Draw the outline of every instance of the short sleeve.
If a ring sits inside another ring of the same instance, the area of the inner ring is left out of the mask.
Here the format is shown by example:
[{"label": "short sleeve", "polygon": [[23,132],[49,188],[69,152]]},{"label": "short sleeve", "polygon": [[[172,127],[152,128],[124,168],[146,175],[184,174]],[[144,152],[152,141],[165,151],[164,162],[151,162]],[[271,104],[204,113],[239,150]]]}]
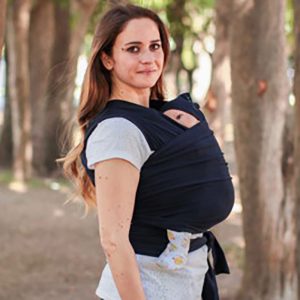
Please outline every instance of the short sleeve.
[{"label": "short sleeve", "polygon": [[99,123],[88,138],[86,148],[87,165],[89,169],[95,169],[94,164],[97,162],[113,158],[121,158],[128,161],[140,170],[142,166],[148,158],[154,151],[151,150],[145,137],[141,130],[132,122],[122,117],[113,117],[102,121]]}]

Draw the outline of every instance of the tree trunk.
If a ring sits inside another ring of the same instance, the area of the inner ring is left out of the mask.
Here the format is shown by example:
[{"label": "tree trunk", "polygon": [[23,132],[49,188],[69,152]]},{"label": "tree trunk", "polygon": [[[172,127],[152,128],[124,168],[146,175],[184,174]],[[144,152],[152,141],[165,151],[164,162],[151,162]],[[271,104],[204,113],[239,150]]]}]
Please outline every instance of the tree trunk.
[{"label": "tree trunk", "polygon": [[297,299],[296,287],[297,283],[295,265],[295,221],[293,217],[294,205],[292,197],[286,192],[282,170],[283,153],[282,149],[283,133],[285,122],[285,114],[287,106],[288,85],[286,73],[284,18],[285,3],[281,0],[236,1],[231,38],[231,52],[233,115],[235,142],[235,146],[240,183],[241,199],[243,207],[243,225],[245,241],[245,265],[241,291],[237,299],[250,300],[292,300]]},{"label": "tree trunk", "polygon": [[[169,68],[167,71],[175,74],[175,93],[177,94],[182,91],[182,87],[183,85],[180,79],[181,72],[185,70],[183,65],[181,56],[182,54],[184,42],[184,25],[183,20],[188,15],[184,7],[186,0],[179,0],[177,1],[172,1],[166,6],[166,10],[167,16],[170,26],[171,35],[174,40],[176,47],[172,52],[170,58]],[[189,87],[190,89],[193,87]]]},{"label": "tree trunk", "polygon": [[[8,80],[6,80],[5,95],[5,99],[4,118],[3,125],[1,129],[0,142],[1,147],[0,148],[0,166],[6,168],[10,169],[12,168],[13,158],[12,154],[13,152],[12,129],[11,114],[11,106],[9,92],[8,84]],[[8,77],[9,72],[8,55],[8,51],[5,51],[6,70],[6,74],[5,75],[7,79]]]},{"label": "tree trunk", "polygon": [[300,0],[294,0],[294,4],[295,36],[296,45],[295,56],[295,71],[294,88],[294,92],[296,99],[295,122],[295,155],[294,159],[295,165],[295,183],[296,215],[297,239],[297,248],[296,255],[297,259],[298,287],[298,299],[300,299],[300,187],[300,150]]},{"label": "tree trunk", "polygon": [[50,68],[51,56],[53,46],[54,34],[54,6],[52,0],[38,0],[31,11],[30,34],[29,42],[30,46],[29,58],[30,68],[30,93],[31,105],[34,112],[32,115],[32,132],[33,154],[33,158],[32,162],[33,166],[33,170],[36,175],[46,175],[45,162],[45,151],[46,153],[45,141],[46,115],[45,107],[46,103],[46,94],[48,82],[48,77]]},{"label": "tree trunk", "polygon": [[5,0],[0,0],[0,59],[1,57],[3,44],[4,40],[5,26],[6,8],[7,1]]},{"label": "tree trunk", "polygon": [[[97,5],[97,0],[86,0],[84,1],[71,1],[67,7],[63,7],[60,3],[55,3],[55,38],[51,61],[51,71],[49,75],[49,81],[48,85],[46,106],[47,116],[46,118],[47,122],[45,130],[45,164],[48,174],[57,171],[57,165],[55,161],[62,153],[62,147],[69,148],[70,141],[73,133],[69,132],[67,139],[65,135],[67,126],[70,123],[73,115],[73,95],[75,84],[76,69],[79,52],[88,24],[90,17]],[[71,24],[71,20],[76,22]]]},{"label": "tree trunk", "polygon": [[230,114],[231,108],[231,90],[229,44],[229,29],[231,18],[232,7],[231,6],[232,0],[217,0],[215,8],[215,24],[216,28],[215,41],[215,49],[212,58],[213,67],[210,94],[209,102],[214,101],[213,109],[209,109],[210,112],[209,117],[209,122],[211,125],[221,146],[224,144],[225,136],[225,128],[227,123],[231,118]]},{"label": "tree trunk", "polygon": [[32,152],[31,147],[31,139],[30,135],[31,131],[31,112],[29,98],[29,83],[28,44],[28,39],[30,16],[30,8],[31,4],[30,0],[16,0],[8,6],[7,45],[9,53],[9,75],[8,77],[12,116],[13,150],[14,161],[13,166],[14,178],[18,181],[23,182],[31,176],[31,156]]}]

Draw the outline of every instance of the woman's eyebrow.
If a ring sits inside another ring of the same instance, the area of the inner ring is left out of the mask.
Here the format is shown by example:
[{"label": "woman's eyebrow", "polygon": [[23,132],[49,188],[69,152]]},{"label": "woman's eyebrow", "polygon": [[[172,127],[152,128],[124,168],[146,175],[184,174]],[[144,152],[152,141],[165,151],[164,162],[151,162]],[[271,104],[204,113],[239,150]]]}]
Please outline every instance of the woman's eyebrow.
[{"label": "woman's eyebrow", "polygon": [[[125,45],[137,44],[142,44],[142,42],[138,41],[131,41],[133,42],[129,42],[124,45],[127,46]],[[156,39],[158,40],[153,40],[149,42],[151,43],[157,42],[161,42],[161,40],[160,39]]]}]

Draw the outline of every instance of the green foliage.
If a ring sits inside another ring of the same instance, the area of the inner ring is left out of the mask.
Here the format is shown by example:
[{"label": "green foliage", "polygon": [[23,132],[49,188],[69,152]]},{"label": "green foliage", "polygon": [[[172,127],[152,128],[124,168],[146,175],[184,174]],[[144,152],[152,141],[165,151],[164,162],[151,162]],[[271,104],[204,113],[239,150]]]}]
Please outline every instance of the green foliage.
[{"label": "green foliage", "polygon": [[194,39],[190,37],[189,37],[184,40],[184,45],[182,53],[182,61],[185,68],[190,70],[194,69],[197,65],[196,56],[194,55],[193,48]]},{"label": "green foliage", "polygon": [[180,36],[180,39],[183,39],[183,48],[181,53],[181,57],[183,64],[186,69],[192,70],[196,68],[197,64],[196,55],[193,50],[193,46],[196,41],[199,40],[205,36],[211,34],[210,30],[213,18],[213,11],[214,1],[210,0],[192,0],[190,1],[184,1],[184,5],[181,7],[177,7],[178,12],[176,13],[174,2],[170,5],[166,6],[167,15],[170,26],[171,35],[176,41]]},{"label": "green foliage", "polygon": [[70,16],[69,24],[72,30],[73,29],[74,29],[77,23],[79,22],[80,18],[80,12],[78,11],[74,11],[76,12],[73,12]]},{"label": "green foliage", "polygon": [[130,2],[132,3],[143,7],[144,7],[152,9],[156,11],[160,11],[165,9],[166,5],[173,1],[167,0],[134,0]]},{"label": "green foliage", "polygon": [[215,7],[215,0],[191,0],[190,3],[191,1],[194,5],[199,7],[199,9],[203,9],[203,10],[207,9],[211,9]]},{"label": "green foliage", "polygon": [[9,6],[13,5],[13,4],[15,0],[7,0],[7,5]]},{"label": "green foliage", "polygon": [[54,4],[59,6],[63,9],[67,9],[68,8],[70,4],[70,0],[51,0],[55,3]]},{"label": "green foliage", "polygon": [[86,56],[88,57],[90,53],[92,43],[93,35],[92,33],[89,33],[85,35],[82,53]]},{"label": "green foliage", "polygon": [[295,44],[294,25],[294,13],[293,0],[287,0],[286,4],[285,17],[285,30],[287,38],[288,45],[290,49],[290,52],[292,52],[294,48]]},{"label": "green foliage", "polygon": [[106,5],[106,1],[100,0],[98,2],[93,14],[92,14],[88,28],[87,33],[88,34],[93,34],[95,30],[95,28],[101,17],[105,9]]}]

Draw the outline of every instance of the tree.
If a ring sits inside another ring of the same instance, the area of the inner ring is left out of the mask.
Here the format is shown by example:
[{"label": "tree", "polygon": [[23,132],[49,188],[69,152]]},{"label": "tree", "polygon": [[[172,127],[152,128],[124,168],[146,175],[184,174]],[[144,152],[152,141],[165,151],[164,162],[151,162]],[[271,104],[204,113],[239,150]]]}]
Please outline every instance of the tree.
[{"label": "tree", "polygon": [[[73,0],[64,5],[61,3],[55,3],[55,9],[54,13],[55,23],[55,37],[51,57],[51,71],[49,74],[49,79],[46,96],[46,121],[44,134],[45,152],[45,165],[47,173],[50,174],[57,171],[57,165],[54,160],[61,156],[61,139],[64,135],[66,126],[72,119],[74,115],[73,94],[75,85],[76,67],[77,62],[80,51],[80,47],[87,29],[90,18],[97,5],[97,0],[91,0],[77,1]],[[69,139],[64,141],[66,149],[70,147],[72,137],[70,132]]]},{"label": "tree", "polygon": [[30,18],[31,0],[16,0],[9,4],[8,10],[7,31],[7,47],[9,52],[8,59],[9,69],[8,80],[12,119],[13,151],[13,170],[15,179],[21,182],[23,182],[31,176],[31,155],[32,151],[31,146],[31,112],[29,100],[29,85],[28,42]]},{"label": "tree", "polygon": [[6,7],[6,0],[0,0],[0,58],[1,56],[2,50],[4,38],[5,26]]},{"label": "tree", "polygon": [[169,66],[171,67],[171,72],[175,74],[175,82],[176,94],[180,92],[182,84],[180,78],[180,71],[184,70],[184,66],[182,60],[182,55],[184,43],[184,34],[187,29],[185,23],[184,25],[183,19],[187,17],[187,12],[185,8],[186,0],[180,0],[176,1],[169,1],[166,7],[166,12],[168,20],[170,24],[170,33],[174,41],[176,46],[172,53]]},{"label": "tree", "polygon": [[45,139],[46,115],[47,114],[46,107],[46,95],[49,82],[49,75],[51,71],[51,59],[54,37],[54,5],[53,0],[37,0],[31,11],[29,42],[30,87],[30,96],[31,106],[34,111],[32,115],[32,137],[33,153],[32,164],[34,173],[38,175],[46,175],[47,173],[45,162],[45,158],[47,151]]},{"label": "tree", "polygon": [[[13,151],[14,155],[13,162],[15,179],[23,181],[30,177],[33,165],[36,175],[51,175],[52,171],[57,171],[57,165],[55,159],[61,156],[61,140],[65,133],[64,128],[74,115],[73,94],[74,90],[77,61],[90,18],[97,4],[97,0],[81,0],[59,1],[47,0],[27,1],[16,0],[9,3],[7,26],[8,79],[9,85],[8,91],[9,97],[6,102],[6,112],[11,108],[12,123],[9,118],[5,118],[4,128],[6,129],[5,136],[1,135],[1,148],[8,148],[9,144],[8,129],[11,122],[13,141]],[[1,160],[7,158],[7,152],[2,149],[0,155]],[[66,147],[68,147],[68,139],[65,139]],[[72,140],[72,131],[68,138]],[[30,114],[32,109],[35,114]]]},{"label": "tree", "polygon": [[[8,168],[12,168],[13,160],[13,149],[12,132],[11,111],[11,107],[8,84],[8,80],[6,80],[5,93],[5,99],[4,116],[3,125],[1,129],[1,135],[0,145],[1,143],[0,152],[0,166],[3,167]],[[8,78],[9,70],[8,72],[9,67],[8,63],[7,65],[8,59],[8,51],[5,51],[6,70],[5,77]]]},{"label": "tree", "polygon": [[227,119],[227,115],[230,111],[231,103],[231,85],[230,74],[229,31],[231,23],[232,13],[231,0],[217,0],[215,8],[215,49],[212,57],[213,67],[210,91],[206,107],[210,112],[209,117],[209,121],[214,130],[220,144],[224,144],[225,134],[225,128]]},{"label": "tree", "polygon": [[243,207],[243,226],[245,241],[245,265],[242,286],[238,299],[249,300],[273,300],[282,299],[290,300],[297,299],[296,290],[295,249],[295,222],[293,216],[294,204],[291,195],[286,188],[282,170],[283,148],[283,132],[285,124],[285,115],[287,107],[288,86],[286,68],[284,20],[285,2],[280,0],[251,1],[235,1],[231,40],[232,95],[233,105],[232,109],[234,126],[235,146],[240,184],[241,199]]},{"label": "tree", "polygon": [[206,36],[210,34],[208,31],[212,20],[211,13],[213,9],[214,1],[212,0],[195,0],[189,1],[183,0],[173,1],[169,0],[163,2],[163,6],[160,7],[160,10],[165,11],[166,16],[169,26],[171,37],[175,47],[172,49],[169,66],[167,72],[175,75],[175,94],[189,89],[192,93],[193,87],[193,73],[198,66],[198,55],[193,49],[196,42],[200,43],[203,49],[206,50],[204,40]]},{"label": "tree", "polygon": [[297,238],[297,250],[296,255],[297,259],[298,287],[298,299],[300,299],[300,187],[300,150],[300,0],[294,0],[294,9],[295,31],[295,39],[296,43],[295,52],[295,71],[294,88],[294,92],[296,99],[295,122],[295,156],[294,160],[295,164],[295,187],[296,209],[296,216]]}]

